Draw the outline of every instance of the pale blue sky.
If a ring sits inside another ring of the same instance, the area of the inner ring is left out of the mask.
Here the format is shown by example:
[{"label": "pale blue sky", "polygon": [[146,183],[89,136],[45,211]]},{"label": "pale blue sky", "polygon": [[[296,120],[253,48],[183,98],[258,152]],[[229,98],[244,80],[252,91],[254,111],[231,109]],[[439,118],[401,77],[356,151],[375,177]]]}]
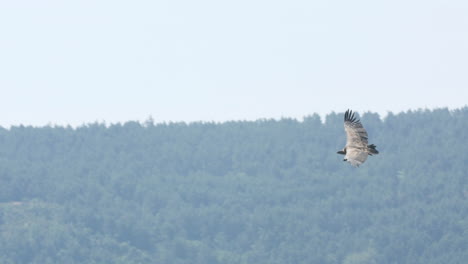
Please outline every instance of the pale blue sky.
[{"label": "pale blue sky", "polygon": [[183,0],[161,1],[0,1],[0,125],[25,124],[35,125],[56,124],[79,124],[104,120],[108,123],[147,119],[151,115],[157,121],[215,121],[289,117],[299,118],[314,113],[325,114],[350,108],[360,111],[371,111],[384,114],[388,111],[398,112],[409,109],[441,107],[455,108],[465,106],[468,100],[468,1],[461,0],[379,1],[316,1],[302,0],[280,1],[193,1]]}]

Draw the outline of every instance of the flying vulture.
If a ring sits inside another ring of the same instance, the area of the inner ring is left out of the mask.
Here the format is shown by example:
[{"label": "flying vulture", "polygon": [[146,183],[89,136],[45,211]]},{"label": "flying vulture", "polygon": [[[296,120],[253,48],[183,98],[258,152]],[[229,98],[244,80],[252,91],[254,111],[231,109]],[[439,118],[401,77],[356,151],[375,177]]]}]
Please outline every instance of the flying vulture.
[{"label": "flying vulture", "polygon": [[376,150],[376,146],[374,144],[368,145],[368,135],[366,131],[359,120],[355,116],[355,114],[350,110],[346,110],[344,118],[344,126],[347,138],[345,147],[341,150],[336,153],[340,154],[345,155],[343,161],[349,162],[352,166],[357,167],[365,162],[369,154],[370,156],[380,153]]}]

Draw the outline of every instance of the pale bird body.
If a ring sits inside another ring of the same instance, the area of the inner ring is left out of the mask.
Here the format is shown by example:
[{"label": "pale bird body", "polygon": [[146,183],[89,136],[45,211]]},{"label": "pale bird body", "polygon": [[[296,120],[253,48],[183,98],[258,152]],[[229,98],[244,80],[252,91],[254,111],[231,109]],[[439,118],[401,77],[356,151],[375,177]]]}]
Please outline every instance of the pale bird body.
[{"label": "pale bird body", "polygon": [[341,150],[336,153],[345,155],[344,160],[345,161],[349,162],[352,166],[357,167],[366,161],[369,155],[374,155],[380,153],[376,150],[376,146],[374,144],[368,145],[368,136],[367,132],[364,128],[359,120],[355,116],[353,112],[349,110],[346,110],[344,118],[344,126],[347,138],[346,146]]}]

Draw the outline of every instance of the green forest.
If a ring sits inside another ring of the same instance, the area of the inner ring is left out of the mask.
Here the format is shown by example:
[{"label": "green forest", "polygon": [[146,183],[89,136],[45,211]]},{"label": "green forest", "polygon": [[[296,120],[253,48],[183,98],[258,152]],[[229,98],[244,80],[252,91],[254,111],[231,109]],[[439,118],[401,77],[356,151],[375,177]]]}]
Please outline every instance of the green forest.
[{"label": "green forest", "polygon": [[368,264],[413,264],[468,263],[468,107],[453,110],[443,109],[409,111],[397,114],[389,113],[383,119],[376,113],[361,113],[360,118],[369,135],[369,143],[375,143],[381,154],[371,157],[358,168],[352,167],[335,153],[346,144],[342,112],[329,114],[323,120],[316,114],[300,119],[264,119],[253,121],[175,123],[133,122],[107,124],[98,122],[75,127],[49,125],[42,127],[20,126],[0,129],[0,264],[94,263],[229,264]]}]

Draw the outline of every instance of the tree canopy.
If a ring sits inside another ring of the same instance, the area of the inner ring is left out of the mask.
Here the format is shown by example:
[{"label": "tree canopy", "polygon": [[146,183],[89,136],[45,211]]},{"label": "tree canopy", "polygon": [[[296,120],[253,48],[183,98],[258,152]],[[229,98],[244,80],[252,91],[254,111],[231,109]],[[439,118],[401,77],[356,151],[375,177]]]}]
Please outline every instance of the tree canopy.
[{"label": "tree canopy", "polygon": [[345,145],[342,113],[330,113],[322,123],[318,115],[309,116],[300,121],[293,119],[224,122],[172,123],[135,122],[107,125],[100,123],[88,124],[77,128],[52,126],[40,127],[18,126],[0,130],[0,263],[172,263],[176,264],[255,263],[318,263],[322,264],[387,263],[429,264],[434,263],[465,263],[468,257],[468,107],[451,111],[447,109],[409,111],[398,114],[389,113],[384,121],[375,113],[365,113],[360,117],[369,134],[369,142],[377,145],[381,154],[369,158],[367,162],[357,169],[342,161],[342,156],[335,153]]}]

